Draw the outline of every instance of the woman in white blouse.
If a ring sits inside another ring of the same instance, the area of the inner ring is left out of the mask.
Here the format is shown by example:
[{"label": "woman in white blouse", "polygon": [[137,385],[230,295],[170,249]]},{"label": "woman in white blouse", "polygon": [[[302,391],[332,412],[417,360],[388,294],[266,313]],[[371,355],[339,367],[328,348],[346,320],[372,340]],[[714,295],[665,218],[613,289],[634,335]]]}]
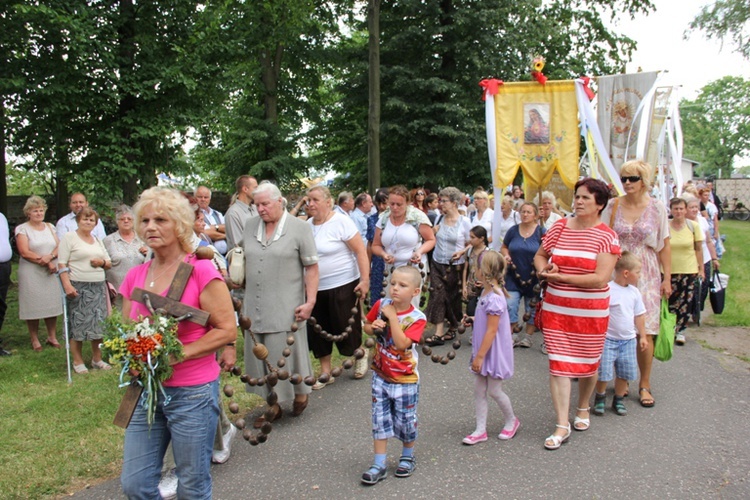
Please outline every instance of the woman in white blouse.
[{"label": "woman in white blouse", "polygon": [[[319,259],[319,284],[314,308],[312,314],[320,328],[308,328],[307,332],[309,348],[320,362],[322,374],[330,376],[326,382],[317,381],[312,388],[316,391],[335,381],[331,375],[331,357],[334,341],[326,340],[325,333],[336,335],[347,334],[343,340],[335,342],[340,354],[350,356],[361,346],[362,340],[360,303],[357,292],[364,298],[369,288],[369,262],[365,246],[359,231],[351,218],[333,210],[333,201],[329,190],[323,186],[316,186],[308,189],[306,213],[311,217],[307,220],[311,227]],[[356,361],[355,378],[362,378],[366,372],[368,360],[366,356]],[[349,324],[353,309],[357,310],[353,324]]]},{"label": "woman in white blouse", "polygon": [[490,245],[498,251],[504,239],[505,235],[510,228],[520,223],[521,221],[520,215],[513,208],[514,201],[509,196],[504,196],[501,203],[501,215],[499,218],[499,223],[500,231],[499,238],[494,242],[491,241],[492,245]]},{"label": "woman in white blouse", "polygon": [[[399,185],[389,188],[388,208],[383,214],[376,225],[375,236],[372,245],[372,254],[384,258],[388,275],[394,269],[407,264],[414,265],[425,264],[427,253],[435,247],[435,235],[427,215],[409,204],[409,192],[404,186]],[[416,307],[420,306],[418,296],[412,302]]]},{"label": "woman in white blouse", "polygon": [[557,211],[555,206],[556,204],[556,199],[554,194],[548,190],[541,193],[541,202],[539,205],[539,224],[546,229],[550,229],[553,224],[562,217]]}]

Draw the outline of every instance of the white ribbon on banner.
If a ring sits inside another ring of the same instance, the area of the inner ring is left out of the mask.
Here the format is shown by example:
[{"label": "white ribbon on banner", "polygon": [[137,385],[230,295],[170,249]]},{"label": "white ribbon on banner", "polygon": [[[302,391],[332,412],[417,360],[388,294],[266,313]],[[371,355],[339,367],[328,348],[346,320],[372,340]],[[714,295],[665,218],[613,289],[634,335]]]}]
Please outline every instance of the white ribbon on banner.
[{"label": "white ribbon on banner", "polygon": [[487,91],[485,94],[485,109],[486,129],[490,171],[494,196],[494,212],[492,228],[492,241],[490,247],[499,252],[502,241],[500,237],[502,212],[501,207],[504,186],[497,187],[495,185],[497,162],[496,122],[494,96]]},{"label": "white ribbon on banner", "polygon": [[597,123],[596,116],[590,101],[584,90],[584,83],[582,79],[576,79],[575,84],[580,124],[580,132],[586,144],[591,171],[591,176],[595,178],[600,178],[602,177],[599,171],[599,163],[603,166],[604,172],[609,181],[615,188],[619,195],[624,194],[623,187],[617,172],[606,149]]}]

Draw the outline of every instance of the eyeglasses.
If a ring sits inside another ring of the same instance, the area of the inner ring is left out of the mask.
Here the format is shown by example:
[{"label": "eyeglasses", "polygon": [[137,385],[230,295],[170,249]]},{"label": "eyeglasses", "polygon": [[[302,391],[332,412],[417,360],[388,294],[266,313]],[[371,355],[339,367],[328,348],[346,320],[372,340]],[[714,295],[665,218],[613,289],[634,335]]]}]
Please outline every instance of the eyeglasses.
[{"label": "eyeglasses", "polygon": [[622,183],[631,182],[629,183],[634,183],[639,181],[643,178],[642,177],[637,175],[632,175],[634,176],[621,176],[620,178]]},{"label": "eyeglasses", "polygon": [[449,199],[438,199],[439,203],[449,203],[452,201]]}]

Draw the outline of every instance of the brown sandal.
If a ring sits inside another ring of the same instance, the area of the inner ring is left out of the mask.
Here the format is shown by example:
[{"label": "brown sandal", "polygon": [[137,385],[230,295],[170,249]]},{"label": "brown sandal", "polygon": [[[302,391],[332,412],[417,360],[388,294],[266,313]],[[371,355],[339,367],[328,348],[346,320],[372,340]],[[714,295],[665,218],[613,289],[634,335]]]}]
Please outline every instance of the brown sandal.
[{"label": "brown sandal", "polygon": [[[261,428],[266,421],[273,423],[274,421],[279,420],[282,416],[282,408],[277,404],[273,406],[262,415],[256,419],[253,425],[254,428],[257,429]],[[272,409],[276,409],[274,411],[273,417],[267,420],[265,415],[269,413]]]},{"label": "brown sandal", "polygon": [[424,340],[425,345],[432,347],[445,345],[444,344],[443,336],[432,335]]},{"label": "brown sandal", "polygon": [[[643,387],[639,389],[640,403],[642,407],[649,408],[654,406],[655,404],[650,388]],[[643,392],[645,391],[649,396],[644,397]]]},{"label": "brown sandal", "polygon": [[308,399],[303,400],[305,401],[294,401],[293,403],[293,407],[292,416],[296,417],[301,415],[304,411],[306,408],[308,404]]}]

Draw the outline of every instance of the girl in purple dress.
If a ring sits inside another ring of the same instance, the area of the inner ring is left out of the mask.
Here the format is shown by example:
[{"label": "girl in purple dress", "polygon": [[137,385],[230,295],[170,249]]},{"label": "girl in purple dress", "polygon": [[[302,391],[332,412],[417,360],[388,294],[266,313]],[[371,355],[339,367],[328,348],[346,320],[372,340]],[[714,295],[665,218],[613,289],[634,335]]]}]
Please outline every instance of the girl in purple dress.
[{"label": "girl in purple dress", "polygon": [[506,298],[502,287],[506,263],[500,253],[489,251],[484,254],[476,278],[483,283],[483,289],[478,302],[474,320],[471,365],[471,370],[474,375],[474,391],[476,410],[476,430],[463,439],[463,444],[472,445],[487,440],[486,424],[488,411],[488,396],[498,404],[504,417],[504,426],[497,438],[504,440],[508,440],[514,437],[520,426],[520,422],[514,414],[510,399],[502,388],[502,381],[512,377],[514,368],[513,345]]}]

